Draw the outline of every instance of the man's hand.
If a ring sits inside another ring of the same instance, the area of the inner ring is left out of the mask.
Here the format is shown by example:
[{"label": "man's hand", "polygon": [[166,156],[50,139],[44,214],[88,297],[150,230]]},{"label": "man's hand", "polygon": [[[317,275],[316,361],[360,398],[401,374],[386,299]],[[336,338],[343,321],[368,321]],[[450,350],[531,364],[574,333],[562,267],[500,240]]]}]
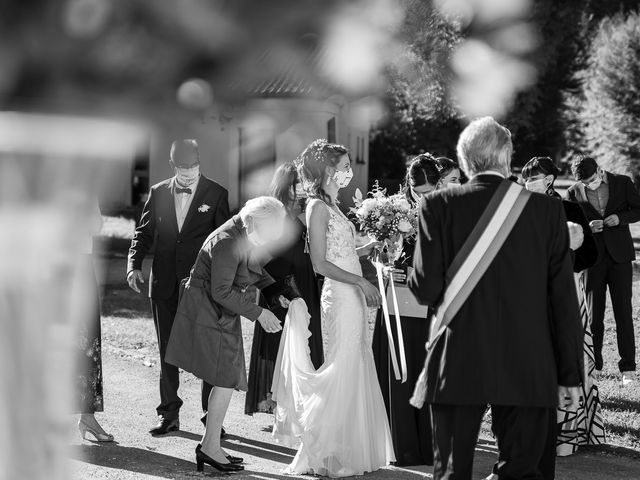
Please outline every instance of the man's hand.
[{"label": "man's hand", "polygon": [[392,277],[395,283],[406,283],[407,277],[405,270],[396,268],[392,268],[391,270]]},{"label": "man's hand", "polygon": [[580,405],[581,401],[581,387],[571,387],[559,386],[558,391],[559,407],[563,409],[573,411],[577,410]]},{"label": "man's hand", "polygon": [[594,220],[589,223],[591,229],[593,233],[599,233],[603,231],[604,224],[603,220]]},{"label": "man's hand", "polygon": [[608,227],[614,227],[619,225],[620,223],[619,217],[615,214],[608,216],[604,221],[604,225]]},{"label": "man's hand", "polygon": [[567,222],[567,224],[570,240],[570,246],[571,250],[576,250],[582,246],[584,239],[584,233],[581,225],[577,224],[573,222]]},{"label": "man's hand", "polygon": [[257,319],[263,328],[267,333],[275,333],[282,330],[281,322],[271,311],[267,309],[263,309],[261,314]]},{"label": "man's hand", "polygon": [[137,282],[144,284],[144,280],[143,275],[141,270],[131,270],[127,276],[127,280],[129,287],[137,293],[140,293],[140,289],[137,284]]}]

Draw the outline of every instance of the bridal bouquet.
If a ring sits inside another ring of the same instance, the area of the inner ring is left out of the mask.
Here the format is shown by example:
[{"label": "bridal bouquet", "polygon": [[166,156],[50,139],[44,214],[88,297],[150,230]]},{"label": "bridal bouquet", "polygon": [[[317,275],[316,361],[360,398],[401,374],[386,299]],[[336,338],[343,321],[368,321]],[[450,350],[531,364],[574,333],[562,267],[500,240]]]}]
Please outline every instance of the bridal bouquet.
[{"label": "bridal bouquet", "polygon": [[392,264],[401,256],[403,239],[415,239],[417,234],[418,214],[417,209],[413,208],[402,192],[392,195],[387,195],[386,189],[382,189],[376,181],[371,192],[364,199],[360,189],[356,190],[354,201],[355,206],[349,210],[354,214],[362,230],[372,239],[383,243],[383,249],[380,253],[386,253],[387,263]]},{"label": "bridal bouquet", "polygon": [[[412,207],[402,192],[392,195],[387,195],[386,189],[382,189],[377,181],[365,199],[358,189],[353,199],[355,206],[350,210],[355,216],[362,230],[372,239],[382,243],[382,248],[377,248],[375,262],[378,285],[382,298],[381,306],[388,340],[391,360],[395,378],[403,383],[407,382],[407,362],[399,313],[399,303],[394,280],[388,282],[390,297],[387,299],[387,288],[384,281],[385,271],[389,272],[402,253],[404,239],[416,239],[418,226],[418,210]],[[395,340],[390,316],[389,303],[394,307],[395,322],[399,359],[396,353]]]}]

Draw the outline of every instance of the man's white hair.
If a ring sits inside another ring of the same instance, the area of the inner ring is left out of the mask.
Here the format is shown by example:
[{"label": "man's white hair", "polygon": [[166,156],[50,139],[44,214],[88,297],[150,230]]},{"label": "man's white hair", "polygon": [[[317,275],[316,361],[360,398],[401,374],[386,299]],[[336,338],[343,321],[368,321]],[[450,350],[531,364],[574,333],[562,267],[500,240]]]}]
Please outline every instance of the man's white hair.
[{"label": "man's white hair", "polygon": [[460,135],[457,145],[457,155],[461,166],[469,176],[488,170],[493,170],[502,173],[508,172],[510,168],[513,146],[509,130],[498,123],[491,117],[482,117],[471,122]]},{"label": "man's white hair", "polygon": [[278,200],[272,197],[266,196],[260,196],[247,201],[238,214],[246,226],[249,218],[259,221],[270,218],[284,217],[286,214],[285,206]]}]

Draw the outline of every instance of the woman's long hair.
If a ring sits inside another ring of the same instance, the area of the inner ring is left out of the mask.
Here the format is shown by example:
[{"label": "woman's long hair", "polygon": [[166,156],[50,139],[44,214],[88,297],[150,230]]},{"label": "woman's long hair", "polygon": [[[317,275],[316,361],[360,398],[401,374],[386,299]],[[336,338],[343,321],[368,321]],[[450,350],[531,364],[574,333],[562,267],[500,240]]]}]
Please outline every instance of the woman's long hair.
[{"label": "woman's long hair", "polygon": [[554,187],[555,181],[560,173],[560,170],[552,159],[548,157],[534,157],[528,162],[524,166],[521,173],[522,177],[525,181],[529,178],[536,175],[542,174],[546,176],[551,175],[553,176],[553,180],[546,192],[549,196],[560,197],[560,195],[556,192]]},{"label": "woman's long hair", "polygon": [[286,162],[278,167],[275,172],[269,189],[270,195],[282,202],[289,211],[295,199],[295,186],[298,181],[298,175],[296,167],[292,162]]},{"label": "woman's long hair", "polygon": [[447,157],[439,157],[436,159],[440,174],[440,178],[442,179],[448,175],[453,171],[457,169],[460,173],[460,183],[462,184],[467,183],[468,179],[458,163],[458,162]]},{"label": "woman's long hair", "polygon": [[330,205],[334,202],[324,189],[326,178],[326,167],[335,167],[343,156],[348,154],[348,150],[344,146],[327,142],[325,139],[318,139],[308,145],[296,160],[299,177],[306,192],[309,198],[318,198]]},{"label": "woman's long hair", "polygon": [[438,167],[438,163],[435,157],[428,153],[424,153],[413,158],[407,170],[403,189],[407,200],[411,203],[415,202],[411,194],[412,187],[418,187],[426,184],[437,185],[441,177],[440,171]]}]

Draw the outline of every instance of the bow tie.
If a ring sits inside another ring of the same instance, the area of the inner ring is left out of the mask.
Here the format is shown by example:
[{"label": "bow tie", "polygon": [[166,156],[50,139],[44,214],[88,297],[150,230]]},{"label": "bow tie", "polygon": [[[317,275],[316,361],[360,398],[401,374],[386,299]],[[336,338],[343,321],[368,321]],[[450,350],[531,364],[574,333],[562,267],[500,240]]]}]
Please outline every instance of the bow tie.
[{"label": "bow tie", "polygon": [[178,188],[180,187],[176,188],[176,193],[181,194],[181,193],[192,194],[192,190],[189,188]]}]

